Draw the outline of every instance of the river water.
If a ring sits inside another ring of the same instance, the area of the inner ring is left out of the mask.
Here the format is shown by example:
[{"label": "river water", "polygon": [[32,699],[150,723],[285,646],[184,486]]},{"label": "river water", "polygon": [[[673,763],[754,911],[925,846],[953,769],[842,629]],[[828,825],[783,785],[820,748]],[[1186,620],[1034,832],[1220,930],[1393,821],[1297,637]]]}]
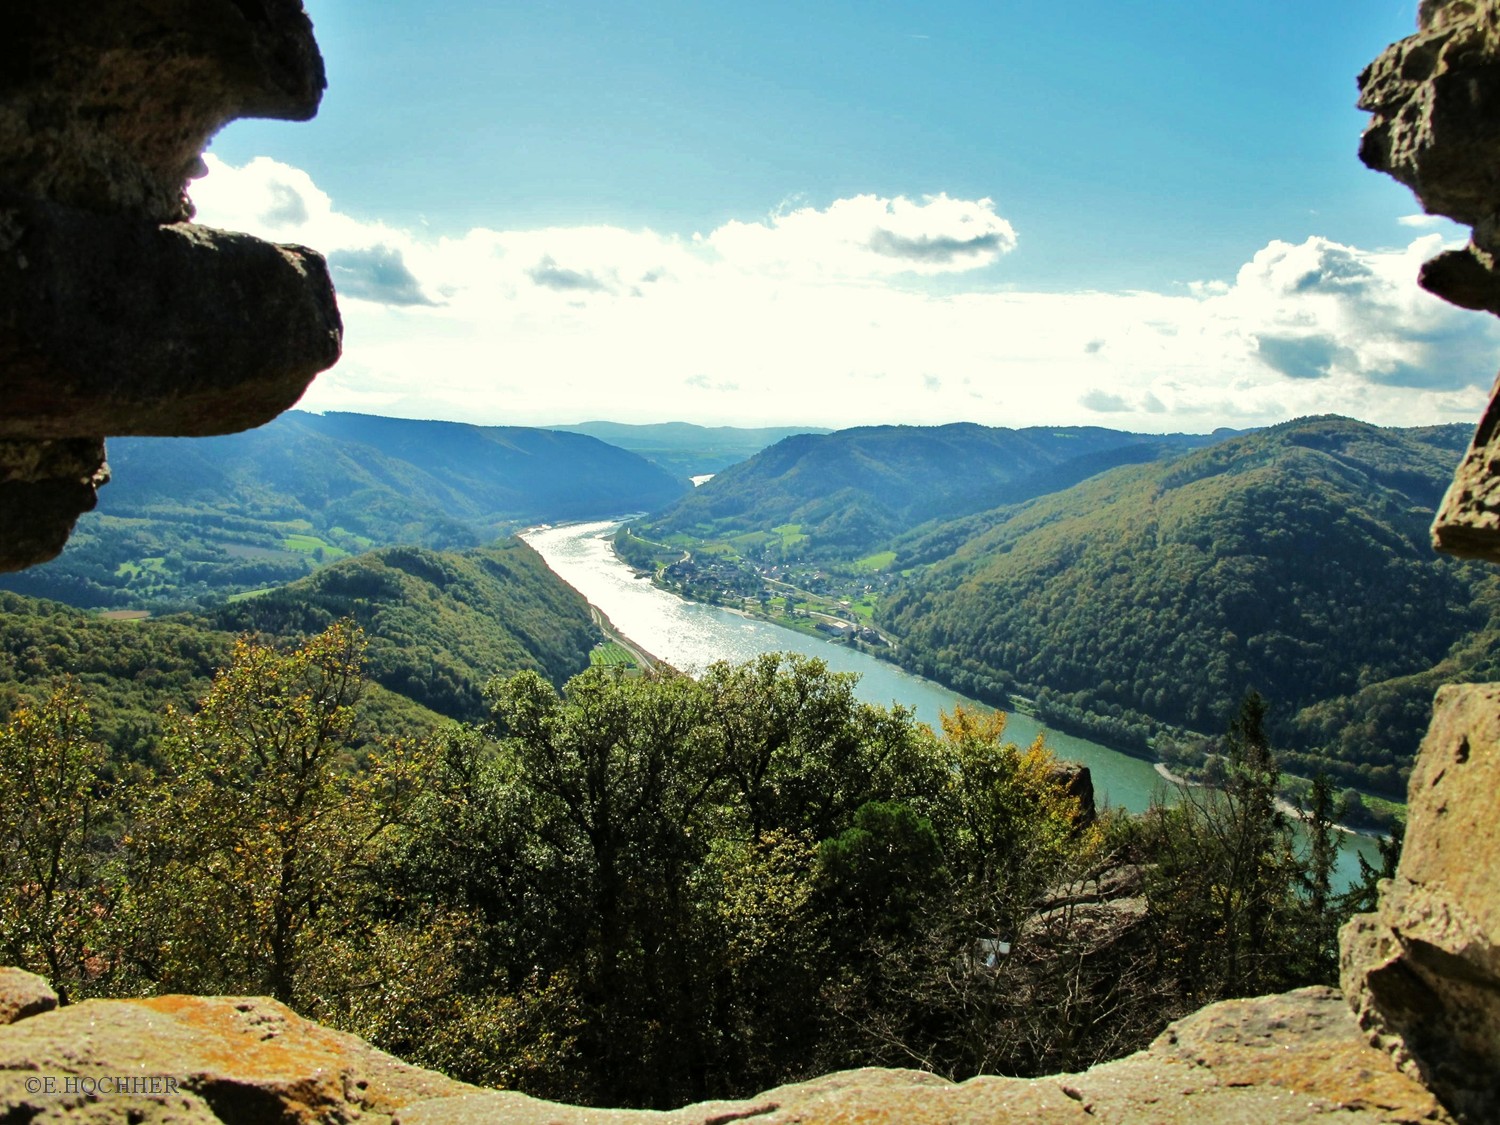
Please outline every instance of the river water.
[{"label": "river water", "polygon": [[[913,709],[918,719],[937,728],[941,711],[951,711],[956,702],[971,702],[948,689],[852,648],[785,629],[731,610],[689,601],[659,588],[618,560],[609,541],[619,522],[607,521],[528,530],[522,536],[558,575],[607,617],[616,629],[652,655],[692,675],[718,660],[740,662],[766,652],[792,651],[824,660],[831,669],[859,674],[856,693],[863,701],[888,706],[896,703]],[[1149,763],[1083,738],[1048,730],[1045,739],[1055,755],[1090,767],[1098,804],[1144,812],[1154,798],[1170,800],[1176,795]],[[1346,836],[1339,871],[1341,883],[1351,881],[1358,873],[1356,850],[1377,863],[1373,842],[1363,836]],[[1027,745],[1043,727],[1027,715],[1011,712],[1006,727],[1007,740]]]}]

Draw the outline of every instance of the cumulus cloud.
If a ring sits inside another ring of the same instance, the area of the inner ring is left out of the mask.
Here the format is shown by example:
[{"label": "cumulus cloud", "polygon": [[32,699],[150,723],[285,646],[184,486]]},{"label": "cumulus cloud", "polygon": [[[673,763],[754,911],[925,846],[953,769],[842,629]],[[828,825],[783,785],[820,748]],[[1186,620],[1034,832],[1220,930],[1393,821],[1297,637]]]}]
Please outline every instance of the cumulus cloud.
[{"label": "cumulus cloud", "polygon": [[1332,339],[1316,335],[1297,336],[1280,336],[1269,334],[1256,334],[1257,354],[1273,370],[1294,379],[1319,379],[1331,375],[1334,360],[1339,356],[1340,349]]},{"label": "cumulus cloud", "polygon": [[583,291],[588,292],[605,292],[609,290],[609,286],[589,272],[570,269],[559,266],[550,255],[545,255],[536,266],[526,271],[528,276],[539,286],[565,292]]},{"label": "cumulus cloud", "polygon": [[306,406],[532,425],[601,416],[640,422],[682,416],[704,423],[841,425],[970,420],[998,426],[1097,421],[1139,429],[1211,430],[1333,410],[1389,424],[1472,419],[1482,406],[1500,342],[1494,318],[1454,309],[1416,287],[1418,264],[1446,245],[1444,234],[1423,232],[1401,250],[1368,250],[1313,237],[1300,243],[1273,241],[1225,274],[1166,292],[1032,292],[996,285],[1018,236],[990,200],[857,196],[692,234],[598,225],[521,230],[475,228],[458,237],[433,237],[410,225],[362,221],[343,213],[303,171],[262,157],[238,169],[209,157],[210,174],[193,186],[201,222],[316,247],[328,256],[345,299],[346,358],[311,387]]},{"label": "cumulus cloud", "polygon": [[407,268],[399,250],[384,244],[366,248],[334,250],[328,254],[328,261],[337,292],[342,296],[355,297],[392,305],[421,305],[434,303],[423,294],[420,284]]},{"label": "cumulus cloud", "polygon": [[1087,409],[1095,412],[1118,413],[1130,411],[1131,407],[1123,396],[1098,389],[1094,389],[1079,397],[1079,403]]},{"label": "cumulus cloud", "polygon": [[1207,309],[1218,318],[1249,326],[1257,358],[1275,373],[1297,380],[1322,380],[1341,375],[1367,384],[1457,390],[1482,382],[1482,354],[1493,353],[1497,334],[1487,322],[1423,293],[1414,283],[1420,263],[1443,248],[1441,236],[1431,235],[1419,238],[1400,252],[1366,251],[1313,237],[1297,245],[1273,240],[1239,270],[1234,286],[1204,302]]},{"label": "cumulus cloud", "polygon": [[775,214],[760,222],[730,221],[704,239],[726,262],[757,270],[801,271],[840,276],[880,276],[898,273],[933,274],[971,270],[990,265],[1016,246],[1017,236],[1011,224],[996,213],[993,200],[964,201],[940,194],[914,201],[905,197],[887,198],[867,194],[837,201],[825,209],[804,207]]}]

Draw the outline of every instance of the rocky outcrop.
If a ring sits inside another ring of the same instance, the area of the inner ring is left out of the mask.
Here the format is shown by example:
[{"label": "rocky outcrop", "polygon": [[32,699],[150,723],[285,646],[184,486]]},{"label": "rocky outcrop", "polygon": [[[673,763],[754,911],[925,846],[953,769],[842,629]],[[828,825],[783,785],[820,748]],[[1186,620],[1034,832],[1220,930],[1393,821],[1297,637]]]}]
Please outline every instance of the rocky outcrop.
[{"label": "rocky outcrop", "polygon": [[648,1125],[718,1125],[739,1120],[769,1125],[858,1122],[868,1125],[982,1125],[1014,1122],[1312,1122],[1336,1113],[1343,1122],[1441,1122],[1449,1119],[1433,1097],[1360,1034],[1338,994],[1330,989],[1305,989],[1284,996],[1219,1003],[1171,1026],[1144,1052],[1076,1074],[1029,1080],[983,1077],[957,1084],[917,1071],[869,1069],[838,1073],[738,1101],[705,1103],[668,1113],[577,1108],[547,1103],[511,1091],[481,1091],[401,1063],[354,1038],[302,1020],[283,1006],[264,999],[168,997],[137,1001],[92,1001],[38,1015],[0,1031],[0,1115],[6,1120],[48,1120],[85,1115],[92,1123],[389,1121],[401,1125]]},{"label": "rocky outcrop", "polygon": [[1458,1113],[1473,1121],[1500,1121],[1500,824],[1497,820],[1496,794],[1500,792],[1500,685],[1450,685],[1439,691],[1433,720],[1410,782],[1407,843],[1395,879],[1384,888],[1377,913],[1354,918],[1343,933],[1342,982],[1363,1026],[1411,1073],[1421,1077]]},{"label": "rocky outcrop", "polygon": [[[1443,687],[1410,782],[1406,846],[1396,877],[1383,889],[1377,912],[1353,919],[1342,933],[1342,983],[1363,1027],[1408,1073],[1423,1079],[1460,1118],[1473,1121],[1500,1121],[1500,821],[1495,798],[1500,789],[1500,684]],[[1462,307],[1500,314],[1500,4],[1493,0],[1422,0],[1418,34],[1390,47],[1360,76],[1361,106],[1374,114],[1359,150],[1363,161],[1410,186],[1426,210],[1471,226],[1469,246],[1439,255],[1423,267],[1419,280],[1426,289]],[[1433,525],[1434,544],[1449,553],[1500,562],[1500,386],[1498,382],[1469,450],[1458,470]]]},{"label": "rocky outcrop", "polygon": [[296,402],[314,375],[338,358],[341,327],[326,267],[317,254],[192,225],[186,183],[202,171],[201,150],[218,128],[242,115],[302,119],[315,114],[324,84],[322,62],[299,0],[57,0],[7,13],[0,44],[0,571],[29,565],[57,554],[78,514],[93,507],[97,487],[107,480],[102,439],[107,435],[195,435],[233,432],[263,423]]},{"label": "rocky outcrop", "polygon": [[45,1012],[0,1029],[0,1119],[22,1121],[85,1118],[91,1122],[280,1123],[295,1125],[351,1121],[388,1122],[403,1108],[421,1101],[473,1092],[474,1088],[408,1065],[355,1038],[304,1020],[277,1002],[262,998],[165,996],[147,1000],[91,1001]]},{"label": "rocky outcrop", "polygon": [[[1471,242],[1462,250],[1444,252],[1424,265],[1418,280],[1428,290],[1462,307],[1500,314],[1500,101],[1500,7],[1492,0],[1424,0],[1419,10],[1419,33],[1390,47],[1360,75],[1360,106],[1374,115],[1361,141],[1360,159],[1410,187],[1427,213],[1443,215],[1472,228]],[[1440,509],[1433,527],[1435,547],[1449,553],[1500,562],[1500,402],[1493,393],[1487,413]]]},{"label": "rocky outcrop", "polygon": [[1060,761],[1051,770],[1049,780],[1066,794],[1078,800],[1078,809],[1074,823],[1081,828],[1094,823],[1097,818],[1096,798],[1091,771],[1087,766],[1074,762]]},{"label": "rocky outcrop", "polygon": [[17,968],[5,967],[0,969],[0,1025],[7,1025],[55,1009],[58,1004],[58,997],[43,978]]}]

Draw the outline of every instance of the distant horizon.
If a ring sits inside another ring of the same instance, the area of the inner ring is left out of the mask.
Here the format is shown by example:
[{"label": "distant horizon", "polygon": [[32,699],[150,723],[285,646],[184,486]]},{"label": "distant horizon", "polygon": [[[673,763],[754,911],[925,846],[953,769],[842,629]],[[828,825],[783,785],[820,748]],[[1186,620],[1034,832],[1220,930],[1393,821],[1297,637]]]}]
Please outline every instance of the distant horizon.
[{"label": "distant horizon", "polygon": [[402,421],[443,423],[488,428],[513,428],[559,430],[589,425],[612,425],[641,428],[677,425],[709,430],[724,429],[740,431],[787,430],[809,433],[836,433],[853,429],[895,427],[930,429],[960,425],[974,425],[989,429],[1011,430],[1093,428],[1148,435],[1211,436],[1220,432],[1240,434],[1320,417],[1335,417],[1384,429],[1419,429],[1434,426],[1461,426],[1473,430],[1478,421],[1422,422],[1391,426],[1369,421],[1337,410],[1301,415],[1259,425],[1234,426],[1222,425],[1206,430],[1165,430],[1135,429],[1098,422],[1040,422],[1017,426],[994,426],[972,420],[926,423],[899,422],[863,422],[846,426],[831,426],[814,423],[769,423],[765,424],[699,423],[677,418],[627,422],[616,419],[592,418],[576,421],[530,422],[499,421],[383,414],[375,411],[338,408],[310,408],[298,404],[292,411],[317,415],[346,414]]}]

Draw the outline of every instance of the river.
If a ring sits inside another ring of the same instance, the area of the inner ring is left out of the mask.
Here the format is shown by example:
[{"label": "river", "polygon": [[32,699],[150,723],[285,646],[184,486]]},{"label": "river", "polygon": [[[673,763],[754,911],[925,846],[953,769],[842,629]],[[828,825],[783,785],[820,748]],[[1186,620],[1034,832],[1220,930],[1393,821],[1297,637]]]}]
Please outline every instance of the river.
[{"label": "river", "polygon": [[[646,651],[683,671],[696,675],[716,660],[743,661],[765,652],[792,651],[824,660],[832,670],[858,673],[857,696],[870,704],[910,706],[920,720],[937,728],[940,712],[967,700],[950,690],[848,646],[807,636],[724,608],[687,601],[638,576],[614,554],[609,539],[619,522],[604,521],[528,530],[522,535],[554,572],[609,618],[616,629]],[[1149,763],[1083,738],[1047,730],[1047,743],[1058,756],[1090,767],[1098,803],[1137,812],[1147,809],[1154,797],[1171,800],[1175,794]],[[1356,852],[1362,852],[1370,862],[1379,862],[1374,845],[1367,837],[1348,835],[1341,856],[1339,879],[1346,884],[1358,875]],[[1006,737],[1024,746],[1044,727],[1026,714],[1010,713]]]}]

